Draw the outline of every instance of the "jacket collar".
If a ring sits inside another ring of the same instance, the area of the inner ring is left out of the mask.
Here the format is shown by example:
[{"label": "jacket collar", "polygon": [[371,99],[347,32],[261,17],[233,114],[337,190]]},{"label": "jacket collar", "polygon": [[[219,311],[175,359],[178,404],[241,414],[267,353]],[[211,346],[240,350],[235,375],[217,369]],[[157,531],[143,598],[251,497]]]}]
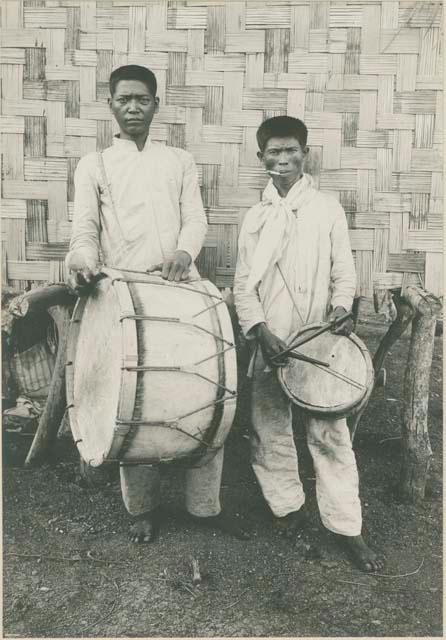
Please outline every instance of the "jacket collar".
[{"label": "jacket collar", "polygon": [[[132,140],[122,139],[117,133],[113,138],[113,146],[119,149],[130,151],[139,152],[136,143]],[[147,152],[150,148],[152,144],[150,133],[147,137],[145,144],[141,152]]]}]

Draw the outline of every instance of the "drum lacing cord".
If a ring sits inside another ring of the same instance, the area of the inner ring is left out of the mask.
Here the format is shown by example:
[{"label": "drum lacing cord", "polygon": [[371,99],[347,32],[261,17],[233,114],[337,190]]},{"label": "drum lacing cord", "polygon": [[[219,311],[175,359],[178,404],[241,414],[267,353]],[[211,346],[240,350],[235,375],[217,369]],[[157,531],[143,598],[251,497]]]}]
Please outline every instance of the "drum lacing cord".
[{"label": "drum lacing cord", "polygon": [[112,278],[112,283],[121,281],[140,284],[151,284],[161,286],[167,286],[186,290],[189,292],[197,293],[215,299],[219,301],[217,305],[225,301],[219,296],[206,291],[200,290],[187,286],[189,283],[192,284],[196,282],[206,282],[206,279],[198,278],[186,281],[182,281],[180,285],[175,282],[162,279],[160,275],[155,274],[145,271],[137,270],[135,269],[123,268],[111,265],[103,265],[108,268],[116,271],[120,271],[126,273],[133,273],[145,276],[149,278],[156,278],[160,281],[152,281],[135,279],[127,280],[125,278],[117,277]]},{"label": "drum lacing cord", "polygon": [[223,349],[219,351],[214,354],[195,362],[192,366],[196,366],[226,353],[226,352],[234,349],[236,345],[232,344],[225,349]]},{"label": "drum lacing cord", "polygon": [[183,434],[188,436],[199,443],[201,445],[211,448],[211,446],[206,441],[201,438],[186,431],[182,429],[177,425],[175,421],[171,423],[167,422],[163,423],[151,423],[137,422],[135,423],[123,422],[116,420],[117,424],[128,424],[132,427],[141,426],[145,426],[166,428],[177,431]]},{"label": "drum lacing cord", "polygon": [[226,344],[230,347],[234,347],[234,344],[217,334],[193,322],[182,320],[180,318],[170,317],[157,316],[153,316],[138,314],[125,314],[120,317],[120,321],[127,319],[131,319],[137,321],[150,321],[163,322],[180,323],[191,326],[197,329],[210,335],[216,339]]},{"label": "drum lacing cord", "polygon": [[179,422],[184,419],[202,411],[208,408],[213,407],[217,404],[221,404],[235,397],[235,395],[227,396],[184,414],[168,421],[156,421],[134,420],[125,420],[120,418],[116,419],[116,424],[121,425],[127,425],[131,427],[141,426],[166,428],[178,431],[190,437],[209,449],[215,449],[204,440],[195,435],[188,432],[178,426]]},{"label": "drum lacing cord", "polygon": [[193,375],[201,378],[232,395],[230,396],[235,396],[237,392],[206,376],[205,375],[193,370],[193,368],[202,363],[219,356],[234,348],[234,346],[232,346],[187,366],[160,366],[138,365],[125,365],[121,367],[121,370],[140,372],[160,372],[167,371]]},{"label": "drum lacing cord", "polygon": [[[167,366],[158,366],[132,365],[125,365],[120,369],[123,370],[150,371],[159,371],[163,370],[170,371],[184,371],[188,372],[186,367],[176,366],[177,365]],[[191,367],[195,367],[201,364],[210,360],[218,357],[229,351],[233,350],[236,345],[232,345],[213,354],[195,362],[188,365]]]},{"label": "drum lacing cord", "polygon": [[223,299],[220,299],[219,301],[212,305],[211,305],[192,315],[193,318],[195,318],[203,313],[204,313],[216,307],[225,302]]},{"label": "drum lacing cord", "polygon": [[[212,298],[219,300],[222,300],[219,296],[202,291],[182,285],[173,284],[169,281],[163,281],[157,282],[137,279],[127,280],[124,278],[116,277],[112,279],[112,283],[117,282],[123,281],[130,284],[152,284],[156,286],[167,286],[169,287],[187,290],[189,292],[195,293]],[[161,276],[152,276],[148,273],[142,272],[149,277],[161,278]]]}]

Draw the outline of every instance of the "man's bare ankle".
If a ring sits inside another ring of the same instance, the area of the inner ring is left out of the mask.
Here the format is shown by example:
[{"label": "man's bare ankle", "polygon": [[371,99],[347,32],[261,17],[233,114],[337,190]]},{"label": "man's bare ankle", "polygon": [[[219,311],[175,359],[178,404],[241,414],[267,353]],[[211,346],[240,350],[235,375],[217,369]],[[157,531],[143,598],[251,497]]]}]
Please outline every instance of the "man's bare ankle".
[{"label": "man's bare ankle", "polygon": [[133,521],[130,530],[130,538],[133,543],[149,543],[154,541],[158,535],[160,526],[159,509],[154,510],[133,516]]},{"label": "man's bare ankle", "polygon": [[284,527],[284,528],[300,526],[303,525],[306,520],[306,514],[303,507],[301,508],[290,512],[284,516],[280,517],[274,515],[274,524],[279,528]]},{"label": "man's bare ankle", "polygon": [[384,558],[381,554],[375,552],[371,548],[365,541],[362,535],[350,536],[339,534],[335,534],[335,536],[339,541],[349,552],[355,565],[363,571],[370,573],[381,571],[384,567],[385,563]]},{"label": "man's bare ankle", "polygon": [[158,517],[159,517],[160,512],[160,508],[159,507],[155,507],[155,508],[149,511],[144,512],[140,514],[135,515],[131,515],[132,518],[135,522],[143,520],[148,520],[146,521],[152,520]]}]

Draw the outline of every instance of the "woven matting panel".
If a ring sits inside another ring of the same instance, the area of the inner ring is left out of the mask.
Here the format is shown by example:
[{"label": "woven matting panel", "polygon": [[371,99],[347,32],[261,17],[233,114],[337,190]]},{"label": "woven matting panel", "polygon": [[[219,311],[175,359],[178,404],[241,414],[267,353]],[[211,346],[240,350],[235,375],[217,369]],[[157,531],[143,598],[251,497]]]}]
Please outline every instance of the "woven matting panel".
[{"label": "woven matting panel", "polygon": [[442,135],[441,2],[377,0],[326,1],[308,0],[235,1],[189,0],[175,2],[144,0],[4,0],[2,7],[1,55],[2,71],[1,131],[2,135],[2,281],[19,287],[31,282],[61,280],[70,233],[73,204],[73,173],[81,155],[110,145],[115,128],[106,103],[108,77],[113,68],[130,62],[152,67],[159,81],[160,110],[151,128],[153,139],[191,150],[199,167],[203,198],[210,225],[208,236],[199,260],[199,269],[220,287],[232,286],[239,225],[246,210],[258,200],[267,180],[256,156],[255,130],[264,118],[284,113],[304,119],[308,127],[311,151],[307,167],[321,188],[337,195],[347,212],[359,280],[358,291],[361,295],[415,281],[436,294],[442,294]]}]

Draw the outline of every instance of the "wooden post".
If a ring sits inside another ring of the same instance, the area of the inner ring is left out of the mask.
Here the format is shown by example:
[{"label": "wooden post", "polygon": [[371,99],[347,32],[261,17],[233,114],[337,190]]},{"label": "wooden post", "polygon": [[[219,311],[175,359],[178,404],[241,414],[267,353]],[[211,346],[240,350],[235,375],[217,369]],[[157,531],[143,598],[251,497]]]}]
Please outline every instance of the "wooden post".
[{"label": "wooden post", "polygon": [[71,311],[70,307],[57,306],[47,310],[56,323],[58,334],[58,349],[55,364],[48,395],[44,410],[40,418],[36,433],[24,464],[26,465],[39,464],[46,458],[49,450],[56,439],[58,431],[66,409],[65,374],[66,352]]},{"label": "wooden post", "polygon": [[399,489],[401,498],[406,501],[415,502],[423,500],[425,496],[425,487],[432,454],[429,438],[427,417],[428,413],[429,383],[433,352],[436,319],[441,309],[441,304],[438,298],[417,287],[408,287],[402,294],[404,299],[415,312],[408,358],[404,379],[402,419],[403,451],[402,464]]},{"label": "wooden post", "polygon": [[[393,344],[400,338],[410,323],[415,313],[410,304],[401,298],[400,291],[396,291],[393,295],[393,300],[397,310],[397,316],[382,339],[376,352],[373,357],[373,362],[375,377],[375,387],[377,382],[384,360]],[[367,406],[366,405],[356,414],[348,418],[347,421],[350,432],[352,443],[354,438],[359,422]]]},{"label": "wooden post", "polygon": [[393,294],[393,298],[397,311],[397,316],[395,320],[390,326],[380,343],[376,352],[373,357],[373,364],[376,376],[378,374],[391,347],[402,335],[414,317],[415,312],[411,305],[401,297],[401,291],[398,291]]},{"label": "wooden post", "polygon": [[46,311],[50,308],[58,305],[63,306],[73,306],[76,300],[75,294],[71,291],[67,285],[63,284],[54,284],[49,286],[39,287],[21,295],[15,301],[14,315],[17,317],[24,317],[29,314],[41,313]]},{"label": "wooden post", "polygon": [[354,298],[352,306],[353,319],[354,327],[354,332],[356,332],[359,315],[361,298],[358,296]]}]

